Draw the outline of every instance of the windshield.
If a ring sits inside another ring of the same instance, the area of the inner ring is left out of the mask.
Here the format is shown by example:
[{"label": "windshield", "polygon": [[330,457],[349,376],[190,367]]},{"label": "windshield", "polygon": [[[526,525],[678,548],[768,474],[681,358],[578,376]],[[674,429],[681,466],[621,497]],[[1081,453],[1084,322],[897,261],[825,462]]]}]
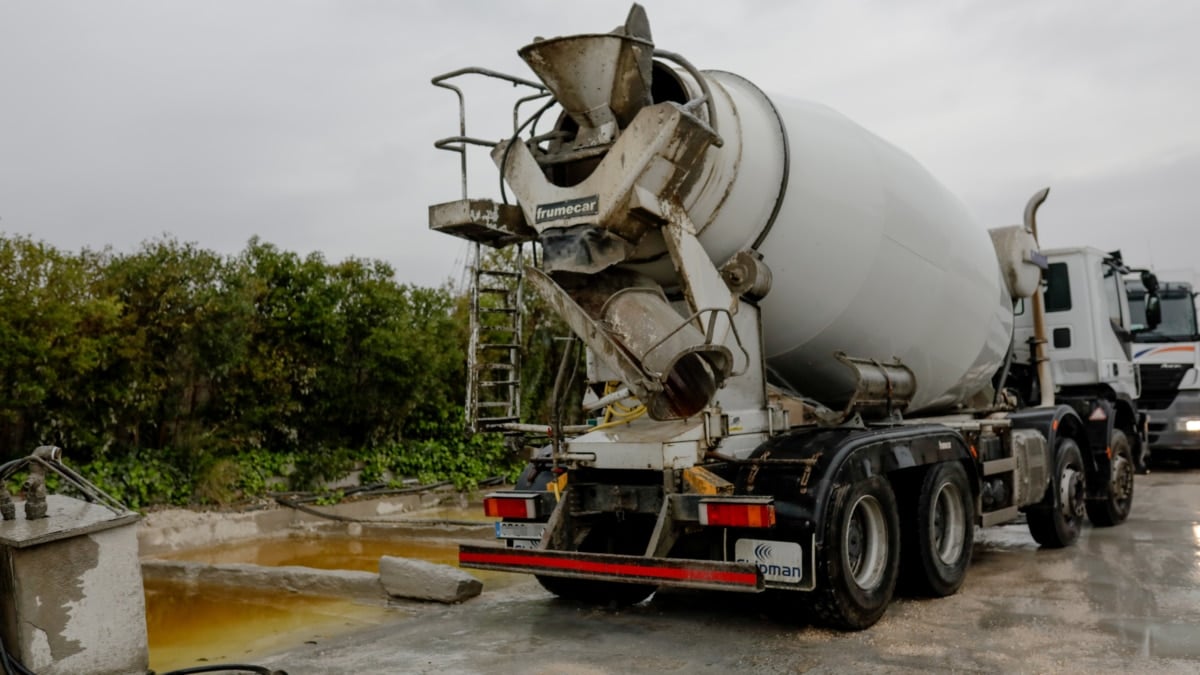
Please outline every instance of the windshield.
[{"label": "windshield", "polygon": [[1136,332],[1133,341],[1143,343],[1183,341],[1197,340],[1197,323],[1194,303],[1190,288],[1165,284],[1165,288],[1160,293],[1162,316],[1162,322],[1155,330],[1140,332],[1145,325],[1145,291],[1139,288],[1129,288],[1129,303],[1133,328]]}]

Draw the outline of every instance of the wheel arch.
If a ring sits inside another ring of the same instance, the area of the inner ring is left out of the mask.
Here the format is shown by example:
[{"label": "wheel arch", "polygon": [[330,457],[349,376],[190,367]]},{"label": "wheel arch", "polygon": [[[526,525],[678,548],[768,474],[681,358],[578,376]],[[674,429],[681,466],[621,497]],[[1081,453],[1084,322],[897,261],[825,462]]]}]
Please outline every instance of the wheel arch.
[{"label": "wheel arch", "polygon": [[[886,478],[897,493],[897,482],[920,479],[923,470],[937,463],[949,461],[961,462],[966,472],[973,499],[979,495],[978,468],[968,444],[957,430],[938,424],[922,424],[879,428],[834,430],[811,434],[807,442],[765,444],[752,456],[782,459],[808,459],[813,462],[811,473],[801,491],[804,498],[799,504],[809,525],[822,546],[826,519],[831,508],[836,486],[877,476]],[[777,500],[788,501],[787,496],[776,495]],[[828,433],[836,433],[837,437],[831,438]]]}]

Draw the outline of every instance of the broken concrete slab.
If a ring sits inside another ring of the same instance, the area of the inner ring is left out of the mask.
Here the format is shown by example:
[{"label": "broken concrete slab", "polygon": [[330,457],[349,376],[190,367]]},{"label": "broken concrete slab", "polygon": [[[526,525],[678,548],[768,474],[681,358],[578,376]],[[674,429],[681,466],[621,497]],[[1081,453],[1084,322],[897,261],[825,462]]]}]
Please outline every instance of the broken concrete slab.
[{"label": "broken concrete slab", "polygon": [[385,591],[394,597],[450,603],[457,603],[479,595],[482,591],[482,582],[467,572],[454,567],[421,560],[383,556],[380,560],[380,570],[379,577]]},{"label": "broken concrete slab", "polygon": [[333,597],[365,602],[383,602],[385,598],[379,575],[370,572],[346,570],[328,570],[296,566],[284,566],[274,567],[249,564],[221,564],[213,565],[192,562],[153,560],[145,560],[141,563],[144,579],[156,581],[171,581],[188,584],[254,588],[268,588],[302,594]]}]

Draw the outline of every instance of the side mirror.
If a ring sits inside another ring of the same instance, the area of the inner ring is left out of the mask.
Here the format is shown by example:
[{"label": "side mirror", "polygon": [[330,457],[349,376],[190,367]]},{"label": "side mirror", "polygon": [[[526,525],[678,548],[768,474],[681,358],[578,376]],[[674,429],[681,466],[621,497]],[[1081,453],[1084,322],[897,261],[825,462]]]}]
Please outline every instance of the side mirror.
[{"label": "side mirror", "polygon": [[1146,295],[1145,304],[1145,308],[1146,330],[1153,330],[1161,324],[1162,318],[1162,314],[1161,301],[1158,295],[1155,293]]},{"label": "side mirror", "polygon": [[1153,273],[1146,270],[1140,271],[1140,280],[1147,293],[1147,294],[1157,296],[1159,289],[1159,282],[1157,276]]}]

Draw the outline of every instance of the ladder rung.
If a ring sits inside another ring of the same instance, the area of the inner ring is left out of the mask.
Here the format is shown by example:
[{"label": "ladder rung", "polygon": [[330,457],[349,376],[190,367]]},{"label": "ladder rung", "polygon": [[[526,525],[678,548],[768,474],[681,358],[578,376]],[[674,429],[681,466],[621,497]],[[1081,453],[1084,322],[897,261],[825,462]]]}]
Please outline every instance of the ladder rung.
[{"label": "ladder rung", "polygon": [[481,402],[477,403],[477,408],[487,408],[510,407],[514,404],[510,401],[488,401],[486,402]]},{"label": "ladder rung", "polygon": [[480,349],[519,349],[521,345],[506,343],[484,343],[477,346]]},{"label": "ladder rung", "polygon": [[510,416],[504,417],[477,418],[477,424],[484,426],[492,424],[501,424],[513,422],[517,422],[519,418],[515,416]]},{"label": "ladder rung", "polygon": [[477,271],[479,275],[483,275],[505,277],[515,278],[521,276],[520,272],[507,271],[503,270],[497,270],[479,269]]},{"label": "ladder rung", "polygon": [[518,380],[494,380],[492,381],[481,381],[478,383],[482,386],[512,385],[520,384]]},{"label": "ladder rung", "polygon": [[479,364],[479,369],[505,370],[511,371],[514,370],[514,365],[505,363],[489,363],[487,364]]},{"label": "ladder rung", "polygon": [[479,290],[482,293],[508,294],[513,293],[515,289],[500,287],[480,287]]}]

